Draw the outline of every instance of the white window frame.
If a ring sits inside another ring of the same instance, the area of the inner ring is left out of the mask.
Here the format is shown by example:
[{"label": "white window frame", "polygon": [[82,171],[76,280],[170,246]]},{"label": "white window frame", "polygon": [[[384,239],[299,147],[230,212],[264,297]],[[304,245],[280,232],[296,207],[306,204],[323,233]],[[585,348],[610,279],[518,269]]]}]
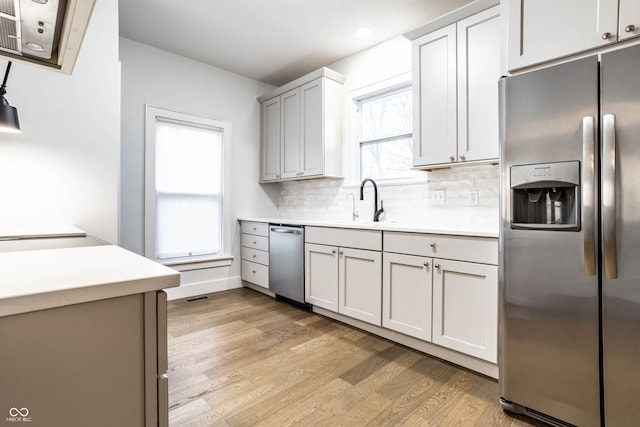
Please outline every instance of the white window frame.
[{"label": "white window frame", "polygon": [[[231,159],[230,155],[231,127],[231,122],[201,117],[160,108],[145,104],[145,234],[144,238],[145,256],[180,271],[227,266],[231,265],[231,240],[232,232],[229,221],[231,209],[229,198],[230,192],[230,171]],[[221,223],[221,252],[215,255],[186,257],[169,260],[156,260],[156,232],[157,226],[156,201],[156,124],[158,120],[170,121],[220,130],[222,131],[222,153],[223,162],[222,166]]]},{"label": "white window frame", "polygon": [[[346,140],[349,141],[345,150],[345,177],[347,186],[360,186],[360,128],[361,130],[359,106],[360,102],[370,98],[382,95],[408,86],[410,87],[412,83],[412,74],[409,72],[348,92],[346,97],[346,112],[347,116],[346,131]],[[401,185],[414,184],[423,184],[427,182],[427,172],[417,170],[413,170],[412,177],[391,179],[376,181],[379,186]]]}]

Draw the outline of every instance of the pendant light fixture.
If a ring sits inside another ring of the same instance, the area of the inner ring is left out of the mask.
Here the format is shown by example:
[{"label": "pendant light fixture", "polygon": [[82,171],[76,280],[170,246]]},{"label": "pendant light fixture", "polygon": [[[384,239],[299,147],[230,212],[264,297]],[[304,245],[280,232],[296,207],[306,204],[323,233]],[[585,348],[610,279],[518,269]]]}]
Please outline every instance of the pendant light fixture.
[{"label": "pendant light fixture", "polygon": [[21,133],[18,117],[17,109],[9,104],[5,97],[6,91],[6,85],[12,62],[9,61],[6,68],[4,79],[0,88],[0,132],[17,133]]}]

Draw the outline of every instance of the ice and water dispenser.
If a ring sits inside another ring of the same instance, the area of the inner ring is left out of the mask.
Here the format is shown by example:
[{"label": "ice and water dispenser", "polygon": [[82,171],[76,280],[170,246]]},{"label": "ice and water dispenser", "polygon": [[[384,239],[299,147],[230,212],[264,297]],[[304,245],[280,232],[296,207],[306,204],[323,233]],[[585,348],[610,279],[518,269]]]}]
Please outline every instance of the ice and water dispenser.
[{"label": "ice and water dispenser", "polygon": [[510,170],[511,180],[512,221],[511,228],[557,230],[563,230],[568,231],[580,229],[580,214],[579,210],[580,202],[580,165],[578,161],[562,162],[512,166]]}]

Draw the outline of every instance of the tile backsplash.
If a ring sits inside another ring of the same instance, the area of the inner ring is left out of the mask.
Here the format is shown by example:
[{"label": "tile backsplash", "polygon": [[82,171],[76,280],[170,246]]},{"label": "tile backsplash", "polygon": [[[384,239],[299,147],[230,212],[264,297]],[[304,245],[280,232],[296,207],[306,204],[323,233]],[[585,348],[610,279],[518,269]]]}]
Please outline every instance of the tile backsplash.
[{"label": "tile backsplash", "polygon": [[[404,223],[427,226],[476,226],[484,228],[497,228],[499,211],[499,165],[486,165],[464,166],[435,170],[423,173],[424,181],[419,183],[403,184],[378,184],[378,199],[383,201],[385,213],[381,221]],[[364,222],[373,220],[373,188],[370,183],[365,186],[364,201],[359,200],[359,186],[347,185],[341,179],[319,179],[318,180],[292,181],[280,183],[280,193],[278,199],[278,213],[281,218],[312,220],[347,221],[352,220],[353,198],[355,198],[355,209],[359,215],[358,221]]]}]

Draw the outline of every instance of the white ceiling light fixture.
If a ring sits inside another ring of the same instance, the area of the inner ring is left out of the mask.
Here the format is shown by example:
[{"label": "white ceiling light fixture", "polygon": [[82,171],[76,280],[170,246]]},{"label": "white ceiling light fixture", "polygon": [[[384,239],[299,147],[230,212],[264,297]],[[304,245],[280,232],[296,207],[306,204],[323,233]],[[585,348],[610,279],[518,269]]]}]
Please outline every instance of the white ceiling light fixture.
[{"label": "white ceiling light fixture", "polygon": [[355,37],[359,39],[366,39],[372,36],[372,30],[368,27],[364,26],[360,26],[362,27],[357,28],[355,32]]}]

